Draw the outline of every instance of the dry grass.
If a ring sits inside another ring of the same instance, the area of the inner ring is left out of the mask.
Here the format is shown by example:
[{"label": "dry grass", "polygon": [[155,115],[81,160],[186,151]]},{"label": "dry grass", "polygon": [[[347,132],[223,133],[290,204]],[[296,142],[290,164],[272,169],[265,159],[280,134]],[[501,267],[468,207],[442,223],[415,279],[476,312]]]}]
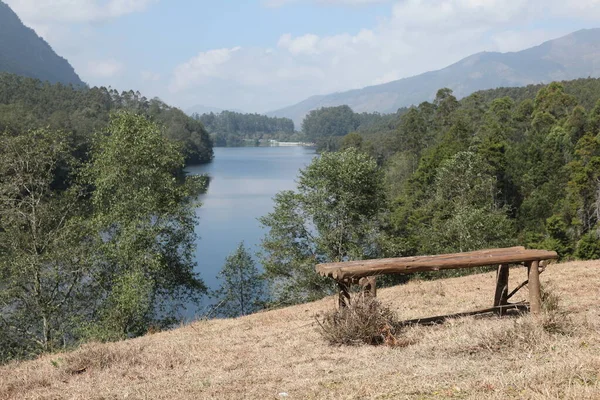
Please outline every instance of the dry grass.
[{"label": "dry grass", "polygon": [[[430,327],[416,326],[403,329],[401,338],[411,344],[405,347],[369,346],[331,346],[319,335],[314,317],[334,307],[333,298],[317,302],[230,320],[201,321],[175,330],[112,344],[90,344],[70,353],[49,355],[30,362],[14,363],[0,368],[0,399],[336,399],[567,399],[600,399],[600,261],[551,265],[542,276],[542,282],[559,301],[557,310],[548,309],[538,321],[529,315],[503,318],[463,318]],[[494,273],[431,282],[416,282],[379,291],[379,299],[403,320],[488,307],[493,297]],[[524,279],[525,271],[515,269],[510,271],[512,288]]]}]

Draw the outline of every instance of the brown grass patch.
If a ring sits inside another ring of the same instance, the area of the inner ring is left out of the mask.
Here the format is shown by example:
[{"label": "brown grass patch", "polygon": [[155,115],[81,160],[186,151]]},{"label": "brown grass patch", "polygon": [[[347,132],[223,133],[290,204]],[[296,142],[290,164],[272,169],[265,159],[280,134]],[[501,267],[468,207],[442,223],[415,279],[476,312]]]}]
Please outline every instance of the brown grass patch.
[{"label": "brown grass patch", "polygon": [[[539,319],[527,314],[509,317],[459,318],[439,325],[406,327],[394,335],[413,344],[406,346],[332,346],[320,336],[314,316],[333,311],[336,299],[330,298],[321,301],[229,320],[200,321],[177,329],[112,344],[91,344],[69,353],[46,355],[36,360],[0,366],[0,400],[56,399],[79,400],[126,399],[281,399],[280,393],[287,393],[289,399],[511,399],[600,399],[600,261],[551,264],[541,277],[543,286],[553,288],[545,298],[544,313]],[[489,307],[493,299],[495,277],[492,273],[427,282],[415,282],[379,291],[378,298],[391,311],[403,319],[412,319]],[[526,278],[525,268],[512,268],[511,288]],[[525,300],[528,292],[525,288],[511,301]],[[557,306],[552,310],[553,295]]]}]

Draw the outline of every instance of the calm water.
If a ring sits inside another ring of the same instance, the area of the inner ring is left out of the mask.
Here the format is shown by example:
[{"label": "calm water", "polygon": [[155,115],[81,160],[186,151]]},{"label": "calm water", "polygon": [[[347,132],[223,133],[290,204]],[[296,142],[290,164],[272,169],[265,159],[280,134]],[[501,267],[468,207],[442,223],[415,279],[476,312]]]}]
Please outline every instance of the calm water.
[{"label": "calm water", "polygon": [[[272,199],[278,191],[294,189],[298,171],[308,165],[315,155],[314,149],[303,147],[242,147],[240,148],[215,148],[215,159],[211,164],[188,168],[190,174],[209,174],[211,180],[207,193],[201,196],[202,205],[197,211],[200,220],[195,232],[199,235],[196,257],[198,271],[209,288],[214,289],[219,286],[216,276],[223,265],[227,256],[232,253],[241,241],[254,253],[265,233],[256,219],[272,211],[273,205]],[[191,309],[187,311],[188,316],[194,315]]]}]

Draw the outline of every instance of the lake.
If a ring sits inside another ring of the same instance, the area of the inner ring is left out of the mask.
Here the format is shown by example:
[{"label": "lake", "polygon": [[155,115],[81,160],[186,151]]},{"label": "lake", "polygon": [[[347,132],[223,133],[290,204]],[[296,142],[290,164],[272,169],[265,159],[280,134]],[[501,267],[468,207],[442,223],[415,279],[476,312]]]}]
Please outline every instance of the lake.
[{"label": "lake", "polygon": [[[214,148],[214,161],[209,164],[191,167],[186,170],[191,174],[208,174],[211,179],[207,193],[201,196],[202,206],[196,210],[200,221],[196,229],[198,237],[196,254],[197,270],[208,287],[212,289],[218,288],[219,284],[216,276],[225,262],[226,257],[234,251],[240,242],[244,241],[246,247],[255,253],[265,232],[256,219],[272,211],[274,195],[283,190],[295,189],[298,172],[309,164],[316,154],[314,148],[304,147],[238,147],[236,148]],[[190,317],[199,311],[188,309],[185,316]]]}]

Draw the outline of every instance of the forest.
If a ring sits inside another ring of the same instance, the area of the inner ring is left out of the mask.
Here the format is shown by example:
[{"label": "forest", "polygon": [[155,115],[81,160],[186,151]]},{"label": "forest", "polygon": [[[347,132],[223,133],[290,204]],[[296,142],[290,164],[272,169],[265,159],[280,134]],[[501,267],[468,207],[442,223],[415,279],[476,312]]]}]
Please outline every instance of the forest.
[{"label": "forest", "polygon": [[600,258],[600,79],[579,79],[572,81],[516,88],[503,88],[475,93],[459,101],[448,88],[439,89],[434,100],[380,119],[361,130],[360,115],[345,106],[313,110],[303,122],[304,133],[319,144],[321,157],[300,173],[297,189],[277,194],[274,211],[260,220],[269,232],[263,241],[262,261],[271,287],[272,301],[276,304],[291,304],[319,298],[334,291],[330,283],[315,276],[314,265],[320,262],[446,253],[515,245],[557,251],[562,260]]},{"label": "forest", "polygon": [[165,136],[179,143],[182,147],[187,164],[196,164],[208,162],[213,158],[212,143],[208,134],[201,123],[188,116],[180,110],[166,104],[157,98],[148,99],[138,92],[130,91],[119,92],[114,89],[102,87],[87,88],[61,84],[53,84],[35,79],[17,76],[12,74],[0,73],[0,131],[21,132],[42,127],[68,132],[78,143],[83,154],[89,143],[90,133],[107,128],[111,111],[128,110],[148,117],[163,127]]},{"label": "forest", "polygon": [[302,141],[302,136],[295,132],[294,124],[292,120],[285,118],[270,117],[258,114],[247,114],[230,111],[223,111],[219,113],[195,114],[191,115],[195,120],[200,121],[210,134],[215,146],[224,147],[253,146],[268,142],[268,140],[287,141]]}]

